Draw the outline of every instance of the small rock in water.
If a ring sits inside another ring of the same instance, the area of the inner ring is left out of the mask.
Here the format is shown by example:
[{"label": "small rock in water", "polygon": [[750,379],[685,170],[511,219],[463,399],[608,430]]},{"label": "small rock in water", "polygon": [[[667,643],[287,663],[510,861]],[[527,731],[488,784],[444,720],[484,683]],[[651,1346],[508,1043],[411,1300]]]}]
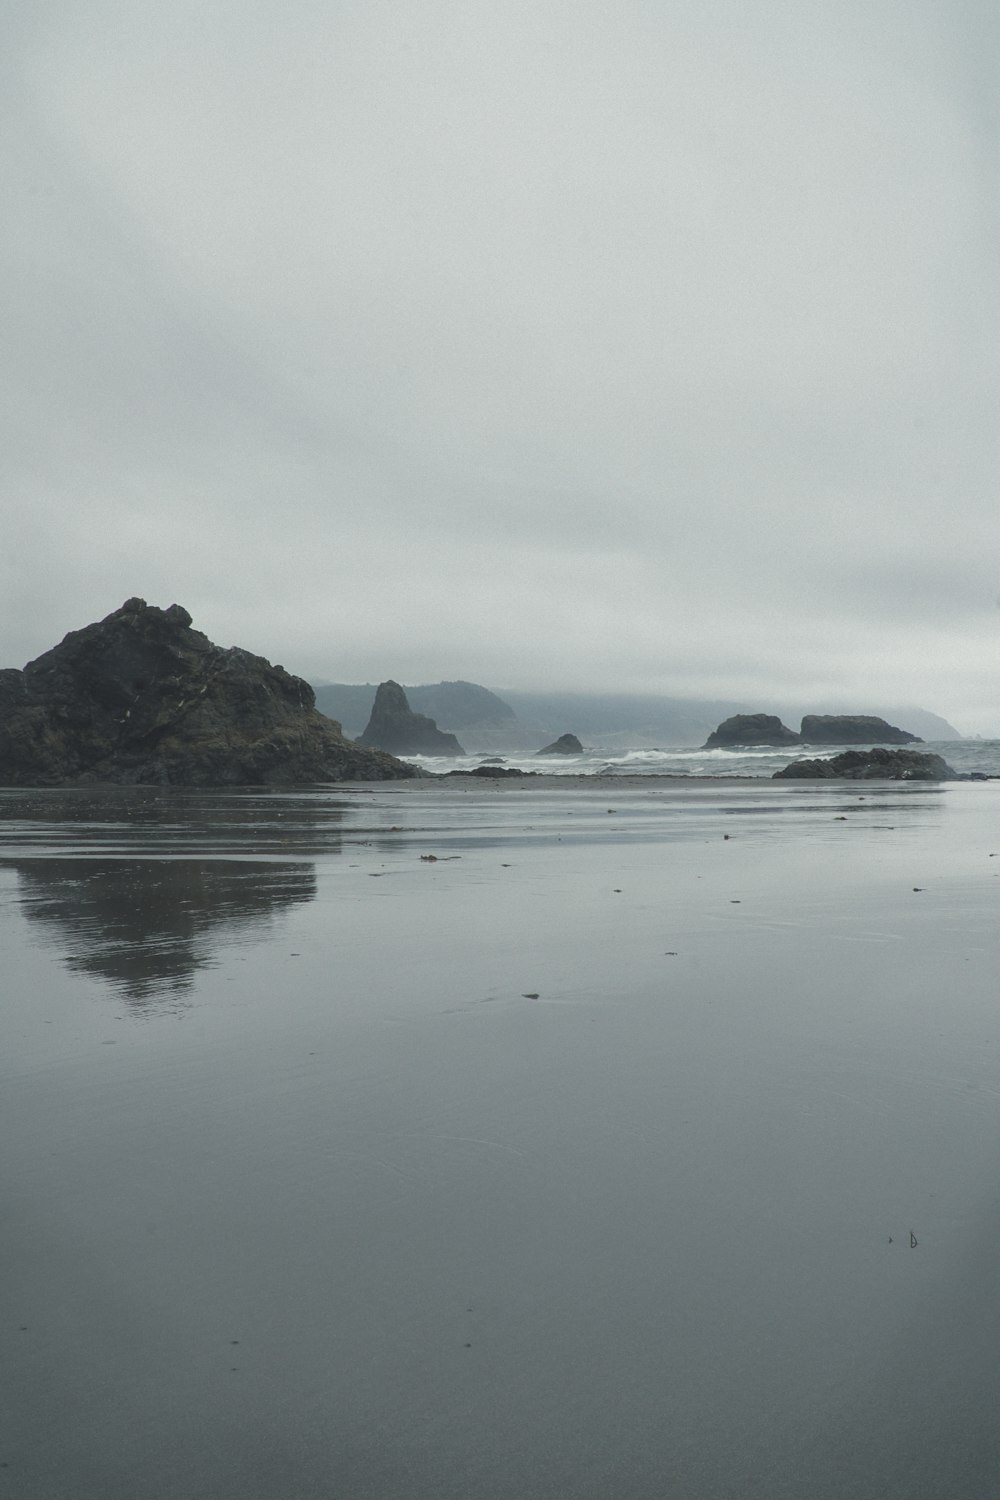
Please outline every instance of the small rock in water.
[{"label": "small rock in water", "polygon": [[577,755],[583,752],[583,745],[575,735],[567,733],[562,735],[554,742],[540,750],[536,755]]}]

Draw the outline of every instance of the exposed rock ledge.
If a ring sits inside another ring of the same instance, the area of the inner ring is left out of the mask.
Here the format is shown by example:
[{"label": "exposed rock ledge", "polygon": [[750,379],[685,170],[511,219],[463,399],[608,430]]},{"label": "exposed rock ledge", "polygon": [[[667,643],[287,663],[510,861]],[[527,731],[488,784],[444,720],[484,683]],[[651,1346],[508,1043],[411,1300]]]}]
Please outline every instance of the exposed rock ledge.
[{"label": "exposed rock ledge", "polygon": [[875,748],[866,751],[850,750],[828,759],[805,759],[794,762],[774,773],[772,779],[837,779],[954,780],[963,779],[938,754],[895,749]]},{"label": "exposed rock ledge", "polygon": [[191,616],[178,604],[162,610],[134,597],[104,620],[68,634],[60,644],[23,668],[0,671],[0,784],[10,786],[112,783],[215,786],[406,778],[417,774],[412,766],[345,740],[337,723],[315,711],[313,690],[305,681],[242,649],[218,647],[191,626]]}]

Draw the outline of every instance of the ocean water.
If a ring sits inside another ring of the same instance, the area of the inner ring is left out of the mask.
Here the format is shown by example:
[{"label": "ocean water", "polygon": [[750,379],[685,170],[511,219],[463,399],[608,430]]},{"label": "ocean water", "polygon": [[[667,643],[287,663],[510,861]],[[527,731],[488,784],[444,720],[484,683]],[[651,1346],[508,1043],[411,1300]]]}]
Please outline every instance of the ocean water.
[{"label": "ocean water", "polygon": [[1000,1229],[1000,784],[700,782],[566,777],[534,784],[461,779],[282,791],[0,791],[3,1274],[0,1278],[0,1495],[17,1500],[665,1500],[980,1500],[997,1492],[996,1352],[1000,1338],[996,1251]]},{"label": "ocean water", "polygon": [[[846,749],[867,748],[855,746],[793,747],[729,750],[668,747],[607,751],[598,745],[586,746],[583,754],[575,756],[499,755],[468,755],[464,757],[407,757],[427,770],[439,774],[494,762],[506,767],[564,775],[662,775],[689,777],[768,778],[794,760],[809,758],[828,759]],[[911,748],[939,753],[954,770],[964,775],[974,772],[1000,777],[1000,740],[964,740],[918,744]]]}]

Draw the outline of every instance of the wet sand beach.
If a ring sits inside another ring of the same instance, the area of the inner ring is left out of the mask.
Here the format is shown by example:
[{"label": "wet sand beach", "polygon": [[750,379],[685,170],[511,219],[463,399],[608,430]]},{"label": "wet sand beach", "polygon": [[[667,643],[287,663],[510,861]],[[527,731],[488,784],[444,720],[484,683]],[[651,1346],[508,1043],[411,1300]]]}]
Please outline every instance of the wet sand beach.
[{"label": "wet sand beach", "polygon": [[85,1500],[610,1500],[981,1500],[1000,1484],[996,1411],[1000,1302],[995,1269],[1000,1226],[1000,791],[997,784],[830,784],[549,776],[497,782],[476,777],[283,792],[0,792],[0,940],[4,959],[2,1385],[0,1496]]}]

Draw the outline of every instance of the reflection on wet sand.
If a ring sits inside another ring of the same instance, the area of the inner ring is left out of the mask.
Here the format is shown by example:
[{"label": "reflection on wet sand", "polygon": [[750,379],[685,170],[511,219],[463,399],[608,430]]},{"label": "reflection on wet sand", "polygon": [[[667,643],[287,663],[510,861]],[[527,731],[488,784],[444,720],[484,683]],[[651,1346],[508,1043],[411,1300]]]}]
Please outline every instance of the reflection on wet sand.
[{"label": "reflection on wet sand", "polygon": [[181,788],[92,788],[0,791],[0,842],[5,867],[18,871],[23,910],[34,931],[59,950],[70,971],[106,980],[135,1006],[174,998],[191,988],[196,972],[211,965],[219,945],[240,936],[268,937],[271,919],[284,908],[312,900],[317,889],[313,857],[341,850],[348,803],[324,792],[272,793],[260,788],[195,793]]},{"label": "reflection on wet sand", "polygon": [[567,782],[523,790],[396,782],[376,791],[112,798],[102,825],[97,797],[0,797],[0,918],[6,1027],[0,1101],[0,1191],[5,1207],[0,1494],[23,1500],[284,1500],[469,1500],[661,1500],[984,1500],[1000,1468],[993,1376],[1000,1319],[995,1264],[1000,1026],[996,1003],[999,788],[618,785]]},{"label": "reflection on wet sand", "polygon": [[191,988],[196,972],[212,965],[219,943],[252,934],[268,938],[274,917],[290,907],[311,901],[316,893],[316,876],[312,863],[190,859],[34,859],[8,862],[19,873],[22,910],[44,941],[62,950],[63,961],[71,971],[106,981],[135,1007],[178,997]]}]

